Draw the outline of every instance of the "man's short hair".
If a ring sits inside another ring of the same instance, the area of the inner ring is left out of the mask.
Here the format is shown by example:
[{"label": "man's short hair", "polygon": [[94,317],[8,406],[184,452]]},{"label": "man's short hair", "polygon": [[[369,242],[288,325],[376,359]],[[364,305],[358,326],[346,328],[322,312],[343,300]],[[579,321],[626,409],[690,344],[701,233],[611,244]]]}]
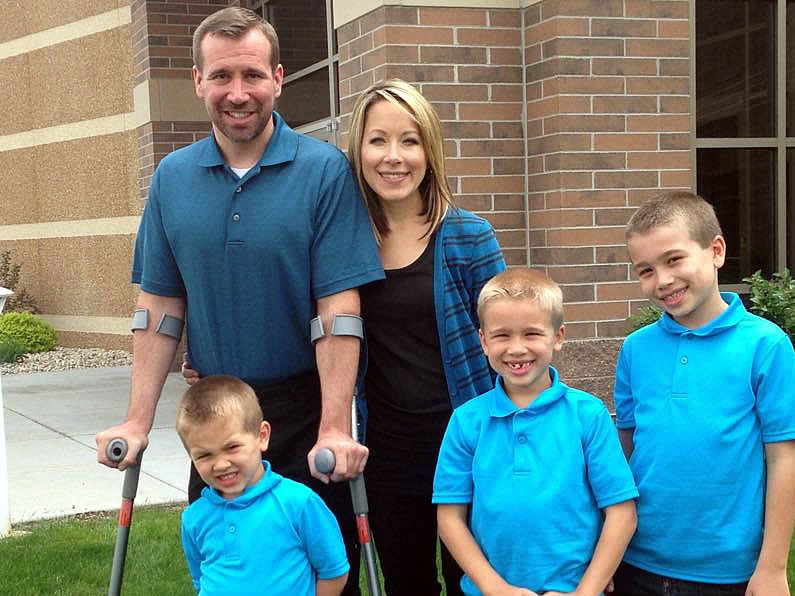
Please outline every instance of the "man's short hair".
[{"label": "man's short hair", "polygon": [[482,324],[484,308],[491,301],[498,298],[528,299],[536,302],[541,309],[549,314],[552,325],[556,330],[563,324],[563,301],[562,292],[558,284],[540,271],[524,267],[513,267],[496,275],[483,286],[479,295],[477,304],[478,316]]},{"label": "man's short hair", "polygon": [[225,418],[234,418],[239,420],[244,431],[251,433],[259,433],[263,417],[255,392],[248,384],[235,377],[222,375],[203,377],[183,394],[178,406],[176,418],[176,426],[179,436],[184,440],[184,433],[192,427]]},{"label": "man's short hair", "polygon": [[715,237],[723,234],[720,225],[712,205],[697,194],[687,191],[669,191],[656,196],[643,203],[632,216],[626,228],[625,233],[627,240],[634,234],[646,234],[656,228],[681,221],[687,228],[691,239],[695,241],[703,248],[709,247]]},{"label": "man's short hair", "polygon": [[251,30],[256,29],[262,32],[270,44],[271,56],[271,68],[274,72],[280,61],[280,53],[278,36],[273,26],[251,10],[239,7],[228,7],[211,14],[202,21],[194,32],[192,46],[192,51],[194,63],[201,72],[203,59],[201,49],[201,44],[206,35],[220,35],[232,39],[239,39]]}]

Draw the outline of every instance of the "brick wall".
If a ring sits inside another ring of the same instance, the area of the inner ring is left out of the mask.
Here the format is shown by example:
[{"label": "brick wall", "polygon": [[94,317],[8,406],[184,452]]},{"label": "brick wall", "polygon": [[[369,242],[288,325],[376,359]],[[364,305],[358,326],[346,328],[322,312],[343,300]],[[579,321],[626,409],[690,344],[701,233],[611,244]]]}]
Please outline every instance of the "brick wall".
[{"label": "brick wall", "polygon": [[386,6],[338,28],[341,126],[343,148],[347,147],[350,114],[358,93],[376,81],[398,77],[415,84],[433,104],[442,120],[448,176],[458,204],[488,217],[494,225],[507,261],[512,264],[527,263],[526,216],[524,201],[524,145],[521,116],[523,98],[521,60],[521,14],[518,9],[471,9]]},{"label": "brick wall", "polygon": [[662,189],[691,187],[689,143],[689,51],[688,2],[683,0],[547,0],[524,9],[529,151],[528,159],[531,260],[564,286],[568,338],[603,340],[568,344],[564,375],[570,379],[590,379],[584,384],[599,395],[609,395],[618,340],[612,339],[625,335],[625,318],[644,302],[631,276],[622,230],[636,205]]},{"label": "brick wall", "polygon": [[[191,52],[193,33],[200,22],[207,16],[228,5],[238,3],[227,0],[173,0],[169,2],[158,2],[150,0],[133,0],[131,4],[134,60],[134,84],[138,85],[152,79],[191,79],[191,69],[193,62]],[[175,149],[192,143],[208,133],[210,125],[205,121],[158,121],[145,123],[138,128],[139,150],[139,199],[146,199],[153,171],[164,156]]]}]

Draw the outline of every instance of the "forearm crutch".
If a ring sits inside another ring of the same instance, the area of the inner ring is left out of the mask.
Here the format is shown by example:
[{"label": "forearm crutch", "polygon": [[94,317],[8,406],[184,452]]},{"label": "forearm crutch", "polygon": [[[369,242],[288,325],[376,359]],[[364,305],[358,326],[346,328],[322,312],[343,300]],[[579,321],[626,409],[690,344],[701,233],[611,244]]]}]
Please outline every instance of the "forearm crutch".
[{"label": "forearm crutch", "polygon": [[[369,596],[381,596],[380,585],[376,568],[374,547],[371,538],[368,516],[369,509],[363,475],[359,475],[349,481],[349,483],[358,534],[358,539],[364,558]],[[331,474],[335,467],[335,455],[329,448],[319,449],[315,456],[315,467],[320,473]],[[356,401],[354,396],[352,407],[352,436],[354,440],[358,440],[356,407]]]},{"label": "forearm crutch", "polygon": [[[136,464],[127,468],[125,472],[122,494],[122,500],[119,513],[117,533],[113,557],[112,567],[108,591],[108,596],[120,596],[121,588],[134,501],[137,491],[143,448],[138,454]],[[106,455],[108,459],[115,463],[121,462],[127,454],[128,448],[127,442],[121,438],[116,438],[109,442],[106,449]]]}]

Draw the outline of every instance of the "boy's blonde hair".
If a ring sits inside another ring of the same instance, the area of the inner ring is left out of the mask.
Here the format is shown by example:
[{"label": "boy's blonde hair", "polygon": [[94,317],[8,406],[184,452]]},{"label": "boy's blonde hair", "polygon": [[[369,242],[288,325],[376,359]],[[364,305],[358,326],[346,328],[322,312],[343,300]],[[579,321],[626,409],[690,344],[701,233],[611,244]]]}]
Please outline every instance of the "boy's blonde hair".
[{"label": "boy's blonde hair", "polygon": [[709,247],[715,237],[723,234],[713,206],[697,194],[687,191],[671,191],[656,196],[642,204],[632,216],[625,230],[625,234],[627,241],[634,234],[646,234],[656,228],[674,223],[681,222],[685,225],[691,239],[699,244],[703,248]]},{"label": "boy's blonde hair", "polygon": [[558,284],[541,272],[525,267],[514,267],[496,275],[483,286],[479,295],[477,307],[478,315],[482,325],[484,308],[489,302],[498,298],[528,299],[536,302],[540,308],[548,313],[553,327],[556,331],[563,323],[564,316],[562,292]]},{"label": "boy's blonde hair", "polygon": [[259,434],[263,416],[254,390],[242,380],[231,376],[217,375],[203,378],[189,388],[183,395],[178,406],[176,418],[176,429],[184,444],[184,433],[193,427],[224,418],[233,418],[239,421],[245,432]]},{"label": "boy's blonde hair", "polygon": [[400,79],[391,79],[371,86],[361,93],[353,109],[351,118],[348,155],[366,203],[376,239],[380,245],[382,239],[389,231],[385,214],[377,195],[369,186],[364,178],[361,156],[361,146],[364,135],[366,118],[370,107],[379,101],[387,101],[406,112],[417,126],[427,162],[426,175],[419,188],[423,206],[422,215],[426,216],[429,227],[426,235],[431,233],[440,225],[453,201],[446,175],[441,124],[438,115],[432,105],[415,87]]},{"label": "boy's blonde hair", "polygon": [[203,56],[201,50],[201,44],[206,35],[219,35],[231,39],[240,39],[252,29],[256,29],[263,33],[270,45],[271,70],[275,71],[279,63],[280,57],[280,47],[278,37],[273,26],[250,9],[239,7],[228,7],[211,14],[202,21],[194,32],[192,43],[192,52],[194,63],[201,72],[203,65]]}]

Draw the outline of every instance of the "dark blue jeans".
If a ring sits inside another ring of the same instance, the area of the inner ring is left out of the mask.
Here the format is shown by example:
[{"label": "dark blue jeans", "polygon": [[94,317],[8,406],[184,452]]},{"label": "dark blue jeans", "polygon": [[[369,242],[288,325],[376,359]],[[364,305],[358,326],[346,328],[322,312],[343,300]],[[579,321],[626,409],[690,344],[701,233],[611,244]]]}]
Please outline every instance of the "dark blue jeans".
[{"label": "dark blue jeans", "polygon": [[646,571],[622,562],[614,576],[615,591],[612,596],[744,596],[747,586],[747,582],[731,584],[716,584],[695,582],[670,578]]}]

